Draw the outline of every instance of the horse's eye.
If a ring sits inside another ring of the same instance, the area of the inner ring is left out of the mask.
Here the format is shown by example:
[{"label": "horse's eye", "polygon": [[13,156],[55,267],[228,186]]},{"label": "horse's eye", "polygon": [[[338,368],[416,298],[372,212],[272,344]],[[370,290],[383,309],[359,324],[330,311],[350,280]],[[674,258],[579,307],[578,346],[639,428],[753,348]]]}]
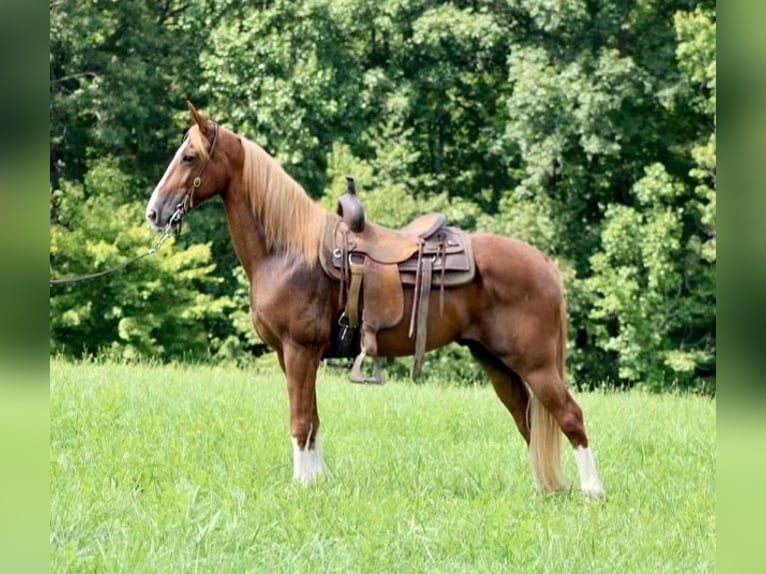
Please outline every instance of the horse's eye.
[{"label": "horse's eye", "polygon": [[190,164],[194,162],[197,156],[185,154],[182,158],[182,161],[187,164]]}]

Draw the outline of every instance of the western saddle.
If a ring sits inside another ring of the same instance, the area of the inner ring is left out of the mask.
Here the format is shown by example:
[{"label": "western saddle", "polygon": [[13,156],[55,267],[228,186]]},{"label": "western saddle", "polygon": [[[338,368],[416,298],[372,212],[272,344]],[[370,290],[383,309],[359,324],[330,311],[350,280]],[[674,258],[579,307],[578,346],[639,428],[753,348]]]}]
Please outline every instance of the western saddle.
[{"label": "western saddle", "polygon": [[[446,226],[446,217],[438,212],[421,215],[401,230],[394,230],[366,221],[364,208],[357,195],[353,178],[347,176],[347,192],[339,199],[337,214],[331,215],[325,230],[320,260],[326,274],[341,284],[339,305],[343,310],[338,319],[337,334],[333,348],[327,356],[351,356],[358,351],[351,373],[351,381],[359,383],[384,384],[377,351],[377,334],[380,330],[395,327],[404,319],[404,289],[412,290],[412,310],[409,319],[409,338],[415,337],[415,360],[412,373],[415,378],[421,374],[426,345],[431,289],[434,284],[440,288],[440,313],[443,313],[445,288],[463,285],[472,281],[475,274],[475,263],[469,234],[459,229]],[[375,358],[372,377],[362,375],[362,364],[367,354]]]}]

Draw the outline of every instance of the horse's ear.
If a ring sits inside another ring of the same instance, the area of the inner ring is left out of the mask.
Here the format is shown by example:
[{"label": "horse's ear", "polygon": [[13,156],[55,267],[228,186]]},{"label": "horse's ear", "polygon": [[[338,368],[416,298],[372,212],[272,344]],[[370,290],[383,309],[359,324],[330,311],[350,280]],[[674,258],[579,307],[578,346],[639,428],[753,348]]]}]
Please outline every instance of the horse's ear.
[{"label": "horse's ear", "polygon": [[207,120],[199,113],[191,102],[187,100],[188,107],[191,115],[196,124],[202,129],[204,130]]}]

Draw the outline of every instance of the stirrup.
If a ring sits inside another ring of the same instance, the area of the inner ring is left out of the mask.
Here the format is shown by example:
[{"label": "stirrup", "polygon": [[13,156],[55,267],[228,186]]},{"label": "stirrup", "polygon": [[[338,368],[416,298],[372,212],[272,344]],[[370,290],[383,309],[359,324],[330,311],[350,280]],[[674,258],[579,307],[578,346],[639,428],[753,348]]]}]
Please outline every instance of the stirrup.
[{"label": "stirrup", "polygon": [[373,357],[374,361],[373,366],[373,372],[371,377],[365,377],[362,373],[362,364],[367,354],[365,350],[362,350],[355,360],[352,369],[350,377],[351,382],[361,384],[384,385],[386,381],[380,366],[380,359],[377,357]]}]

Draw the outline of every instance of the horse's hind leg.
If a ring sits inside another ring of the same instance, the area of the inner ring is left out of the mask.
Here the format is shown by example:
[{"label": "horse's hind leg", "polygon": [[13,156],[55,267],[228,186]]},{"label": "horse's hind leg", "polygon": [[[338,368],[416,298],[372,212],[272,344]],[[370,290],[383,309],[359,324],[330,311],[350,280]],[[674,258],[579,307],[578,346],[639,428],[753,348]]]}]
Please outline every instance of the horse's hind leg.
[{"label": "horse's hind leg", "polygon": [[520,432],[530,446],[530,464],[538,485],[547,490],[556,490],[564,487],[565,483],[560,462],[560,431],[564,432],[574,449],[583,491],[595,495],[603,495],[603,487],[598,476],[585,429],[582,412],[555,370],[529,373],[534,394],[531,398],[526,384],[516,372],[477,343],[469,343],[468,347],[474,357],[486,371],[499,398],[511,413]]},{"label": "horse's hind leg", "polygon": [[[555,367],[549,368],[538,369],[524,374],[524,379],[532,390],[533,394],[531,413],[532,435],[538,434],[542,440],[537,441],[533,439],[530,448],[534,468],[536,457],[539,464],[544,464],[547,456],[549,461],[552,449],[558,450],[558,429],[566,435],[573,447],[580,477],[582,490],[589,494],[600,496],[605,492],[596,470],[594,458],[590,449],[584,423],[582,410],[573,398]],[[541,472],[544,477],[552,469],[538,468],[536,474]],[[544,449],[548,452],[535,452],[536,449]],[[552,473],[561,472],[554,468]],[[560,480],[554,476],[554,482]]]},{"label": "horse's hind leg", "polygon": [[529,393],[526,386],[518,375],[490,353],[480,344],[470,341],[467,345],[472,355],[486,372],[498,397],[514,418],[517,428],[528,444],[530,440],[530,434],[527,416],[529,400]]}]

